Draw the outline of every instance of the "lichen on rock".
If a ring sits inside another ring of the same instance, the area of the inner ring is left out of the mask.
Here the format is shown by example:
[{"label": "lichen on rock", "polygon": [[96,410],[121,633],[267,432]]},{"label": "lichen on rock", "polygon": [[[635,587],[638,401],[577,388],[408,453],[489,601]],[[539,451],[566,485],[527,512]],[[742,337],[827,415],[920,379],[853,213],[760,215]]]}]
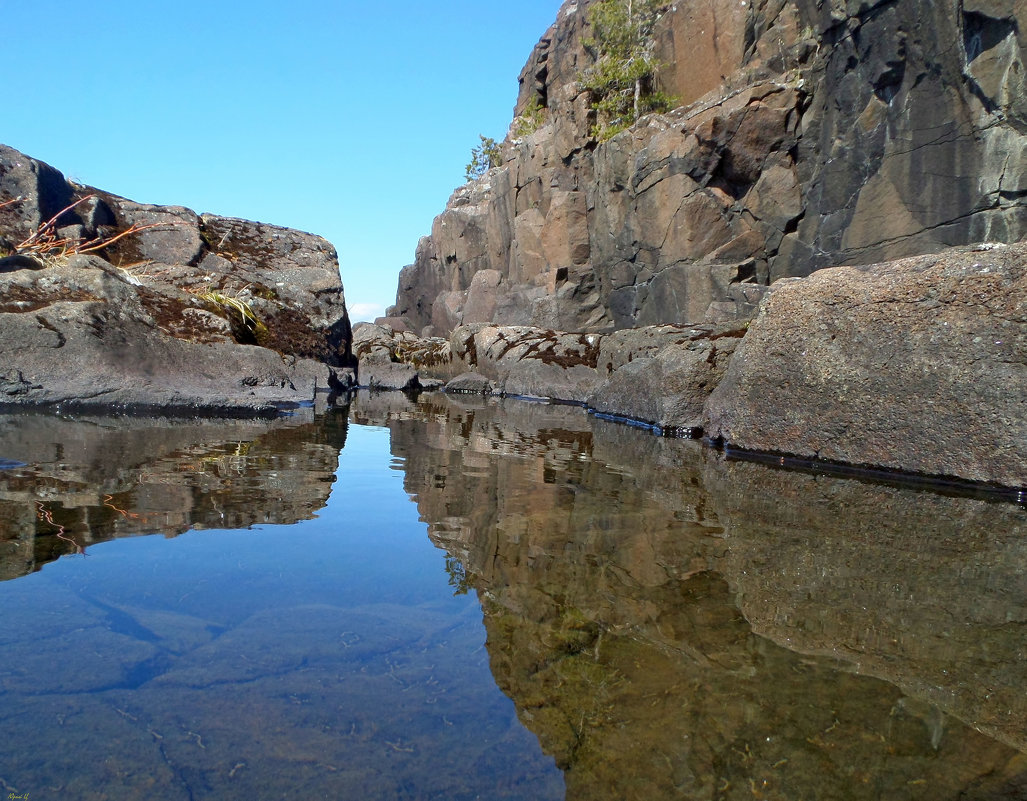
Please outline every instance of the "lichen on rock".
[{"label": "lichen on rock", "polygon": [[320,237],[289,229],[208,215],[202,217],[185,208],[146,205],[67,181],[59,170],[0,145],[0,234],[14,252],[0,260],[0,371],[7,377],[0,403],[11,406],[113,406],[124,408],[268,414],[281,404],[310,402],[318,391],[343,382],[339,375],[351,367],[350,328],[335,249]]}]

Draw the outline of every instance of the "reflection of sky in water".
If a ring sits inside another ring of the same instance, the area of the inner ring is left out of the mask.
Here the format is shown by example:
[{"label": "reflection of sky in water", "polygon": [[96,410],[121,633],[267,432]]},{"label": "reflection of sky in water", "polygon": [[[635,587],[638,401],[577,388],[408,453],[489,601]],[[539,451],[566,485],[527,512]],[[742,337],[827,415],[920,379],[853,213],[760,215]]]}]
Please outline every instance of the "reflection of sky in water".
[{"label": "reflection of sky in water", "polygon": [[[190,421],[0,416],[0,453],[33,464],[0,473],[0,578],[0,619],[0,793],[73,799],[504,798],[640,801],[688,797],[737,801],[809,798],[968,801],[1027,798],[1023,648],[1027,523],[1022,507],[726,460],[692,442],[654,437],[587,417],[581,409],[445,396],[360,393],[346,413],[271,421]],[[242,530],[197,530],[308,518],[307,522]],[[87,557],[67,556],[74,543],[90,543]],[[464,563],[448,576],[445,551]],[[473,594],[451,595],[461,581]]]},{"label": "reflection of sky in water", "polygon": [[290,526],[261,526],[249,531],[194,531],[171,540],[156,536],[113,541],[90,548],[87,556],[65,557],[34,574],[0,584],[0,687],[5,697],[0,713],[0,788],[37,797],[98,798],[562,798],[562,776],[517,721],[513,704],[497,689],[490,673],[479,606],[473,594],[453,597],[442,552],[432,546],[402,485],[403,473],[390,465],[388,430],[352,426],[330,500],[317,519]]}]

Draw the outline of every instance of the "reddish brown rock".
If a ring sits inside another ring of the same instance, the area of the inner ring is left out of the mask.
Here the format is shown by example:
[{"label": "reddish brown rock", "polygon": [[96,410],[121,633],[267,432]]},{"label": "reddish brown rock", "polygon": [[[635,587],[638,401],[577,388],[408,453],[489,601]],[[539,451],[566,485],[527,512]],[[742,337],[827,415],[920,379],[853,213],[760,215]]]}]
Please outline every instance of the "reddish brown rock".
[{"label": "reddish brown rock", "polygon": [[503,143],[503,165],[455,193],[400,281],[394,313],[440,336],[482,314],[466,317],[447,293],[468,291],[476,271],[498,271],[506,287],[487,322],[592,332],[671,322],[685,324],[749,314],[748,288],[840,264],[867,264],[982,241],[1014,242],[1027,235],[1027,94],[1023,80],[1027,0],[975,0],[971,4],[920,0],[859,4],[797,0],[743,4],[718,0],[671,4],[656,26],[659,85],[683,105],[668,115],[647,117],[609,141],[596,143],[590,133],[589,99],[577,79],[590,57],[581,42],[590,35],[586,1],[567,0],[523,69],[515,115],[537,101],[546,113],[538,131]]}]

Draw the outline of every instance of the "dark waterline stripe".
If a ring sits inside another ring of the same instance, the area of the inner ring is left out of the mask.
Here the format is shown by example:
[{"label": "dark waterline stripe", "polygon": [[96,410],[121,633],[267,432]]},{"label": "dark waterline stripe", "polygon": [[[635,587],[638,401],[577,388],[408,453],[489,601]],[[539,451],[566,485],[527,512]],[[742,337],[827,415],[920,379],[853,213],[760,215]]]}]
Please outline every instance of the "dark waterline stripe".
[{"label": "dark waterline stripe", "polygon": [[948,495],[1014,503],[1027,508],[1027,487],[1017,488],[947,476],[928,475],[888,468],[862,466],[832,461],[799,457],[780,453],[756,451],[737,448],[704,436],[701,428],[667,428],[629,416],[600,412],[584,402],[534,396],[499,393],[491,396],[533,403],[582,407],[590,415],[603,420],[647,431],[657,436],[701,440],[705,446],[723,452],[729,460],[754,462],[782,469],[794,470],[820,475],[849,478],[863,481],[935,492]]},{"label": "dark waterline stripe", "polygon": [[825,460],[805,458],[778,453],[757,451],[738,448],[704,439],[704,445],[722,451],[729,460],[750,462],[817,475],[848,478],[908,488],[921,489],[958,497],[967,497],[1015,503],[1027,509],[1027,488],[1016,488],[944,476],[935,476],[885,468],[861,466]]}]

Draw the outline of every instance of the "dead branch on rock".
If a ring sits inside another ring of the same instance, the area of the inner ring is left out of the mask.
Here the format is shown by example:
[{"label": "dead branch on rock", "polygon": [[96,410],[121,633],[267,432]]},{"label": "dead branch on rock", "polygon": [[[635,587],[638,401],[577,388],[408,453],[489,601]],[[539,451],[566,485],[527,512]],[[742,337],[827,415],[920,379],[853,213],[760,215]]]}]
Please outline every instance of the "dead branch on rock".
[{"label": "dead branch on rock", "polygon": [[[48,220],[37,227],[36,231],[14,246],[14,254],[34,257],[46,264],[56,264],[73,255],[95,253],[130,235],[144,231],[168,226],[173,227],[184,224],[180,222],[163,222],[147,224],[134,223],[123,231],[111,237],[97,236],[91,239],[80,237],[62,237],[58,232],[58,222],[62,216],[84,202],[96,198],[94,193],[78,199],[64,208]],[[0,204],[0,208],[22,201],[20,197]]]}]

